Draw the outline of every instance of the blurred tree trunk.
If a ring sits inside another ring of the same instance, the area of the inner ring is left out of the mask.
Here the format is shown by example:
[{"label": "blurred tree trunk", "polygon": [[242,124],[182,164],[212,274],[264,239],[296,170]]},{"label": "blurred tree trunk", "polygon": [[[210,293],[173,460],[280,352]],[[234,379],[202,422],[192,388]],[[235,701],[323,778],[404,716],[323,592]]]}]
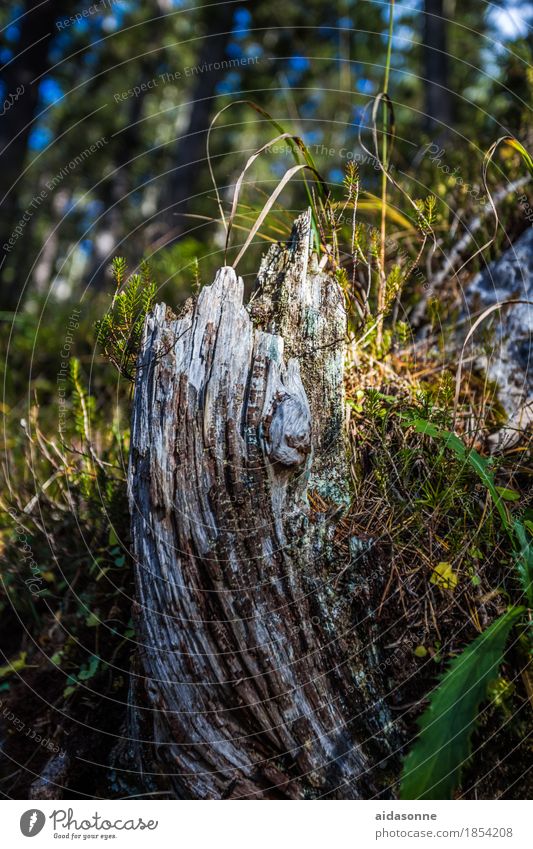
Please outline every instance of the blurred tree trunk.
[{"label": "blurred tree trunk", "polygon": [[381,592],[367,549],[350,534],[348,466],[344,430],[343,364],[346,323],[343,296],[334,277],[321,271],[310,249],[310,214],[297,220],[288,247],[273,246],[261,264],[256,292],[248,309],[243,304],[243,282],[229,266],[219,270],[214,280],[177,318],[161,303],[146,322],[136,382],[132,425],[129,491],[137,590],[136,615],[140,667],[133,679],[128,747],[129,769],[138,774],[160,774],[160,784],[180,798],[368,798],[386,791],[397,743],[394,725],[380,695],[384,692],[374,610]]},{"label": "blurred tree trunk", "polygon": [[[217,86],[225,74],[217,73],[214,69],[199,72],[189,97],[191,103],[187,127],[176,143],[174,158],[175,166],[169,175],[162,197],[163,219],[166,244],[170,244],[177,240],[188,226],[186,215],[194,204],[194,198],[201,191],[207,170],[205,166],[206,137],[215,109]],[[205,31],[197,63],[199,68],[228,59],[228,47],[232,34],[235,6],[230,3],[219,3],[206,9],[203,16]],[[249,6],[249,0],[244,0],[239,7]]]},{"label": "blurred tree trunk", "polygon": [[[126,216],[125,207],[132,202],[128,194],[132,190],[129,164],[132,157],[132,152],[140,149],[140,128],[143,117],[146,93],[142,92],[131,100],[127,107],[128,117],[119,137],[119,143],[115,149],[108,175],[101,188],[101,198],[105,211],[100,218],[93,237],[93,249],[90,266],[87,275],[88,282],[92,289],[103,290],[109,285],[109,268],[125,230],[124,220]],[[140,61],[139,66],[139,84],[154,75],[154,70],[148,61]]]},{"label": "blurred tree trunk", "polygon": [[425,128],[428,133],[441,135],[445,134],[452,121],[452,111],[451,94],[449,90],[449,66],[448,53],[447,22],[444,18],[445,10],[445,0],[424,0],[423,28],[424,62],[423,75],[424,79],[425,111]]},{"label": "blurred tree trunk", "polygon": [[15,273],[15,261],[18,250],[5,251],[3,247],[10,239],[16,226],[24,211],[20,209],[19,201],[21,189],[19,179],[26,163],[28,152],[28,143],[38,103],[39,77],[47,70],[48,64],[47,60],[50,43],[57,33],[56,21],[66,14],[71,5],[65,0],[49,0],[36,4],[30,0],[25,0],[18,22],[20,33],[16,44],[8,45],[13,49],[14,57],[5,67],[2,78],[5,88],[4,100],[12,104],[5,111],[0,120],[0,243],[2,278],[6,281],[6,272],[9,268],[8,282],[0,286],[0,309],[9,310],[16,308],[24,283],[24,276],[19,270]]}]

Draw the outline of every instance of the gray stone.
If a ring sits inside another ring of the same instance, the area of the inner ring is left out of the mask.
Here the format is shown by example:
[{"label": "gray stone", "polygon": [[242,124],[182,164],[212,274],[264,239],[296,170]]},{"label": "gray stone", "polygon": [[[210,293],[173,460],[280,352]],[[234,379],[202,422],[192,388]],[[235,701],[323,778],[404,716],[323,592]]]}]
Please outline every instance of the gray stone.
[{"label": "gray stone", "polygon": [[[531,346],[533,327],[533,307],[525,302],[505,306],[491,314],[476,332],[474,343],[479,351],[479,339],[484,329],[491,329],[490,344],[478,362],[490,379],[498,385],[498,397],[509,418],[509,425],[513,430],[522,429],[533,420],[533,364]],[[533,301],[533,228],[529,228],[498,260],[489,264],[485,270],[477,275],[466,291],[469,325],[473,323],[483,311],[495,304],[514,299]]]}]

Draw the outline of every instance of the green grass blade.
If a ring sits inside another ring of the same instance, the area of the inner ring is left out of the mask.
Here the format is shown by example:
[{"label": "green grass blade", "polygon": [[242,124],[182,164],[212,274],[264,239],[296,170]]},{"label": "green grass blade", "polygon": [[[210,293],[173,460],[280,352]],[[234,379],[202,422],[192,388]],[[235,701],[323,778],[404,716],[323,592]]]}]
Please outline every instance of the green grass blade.
[{"label": "green grass blade", "polygon": [[519,153],[526,168],[531,176],[533,177],[533,158],[525,147],[513,136],[503,136],[495,142],[489,150],[488,154],[492,159],[492,155],[500,144],[504,144],[513,149]]},{"label": "green grass blade", "polygon": [[516,521],[514,525],[515,534],[518,544],[517,548],[516,563],[519,578],[524,596],[530,609],[533,609],[533,543],[528,537],[525,527],[520,521]]},{"label": "green grass blade", "polygon": [[523,607],[514,607],[500,617],[453,660],[431,697],[429,706],[419,720],[420,734],[413,748],[405,760],[400,789],[400,799],[450,799],[459,781],[461,770],[470,753],[470,739],[475,726],[480,704],[486,697],[488,683],[495,678],[503,657],[507,640],[512,627],[524,611]]}]

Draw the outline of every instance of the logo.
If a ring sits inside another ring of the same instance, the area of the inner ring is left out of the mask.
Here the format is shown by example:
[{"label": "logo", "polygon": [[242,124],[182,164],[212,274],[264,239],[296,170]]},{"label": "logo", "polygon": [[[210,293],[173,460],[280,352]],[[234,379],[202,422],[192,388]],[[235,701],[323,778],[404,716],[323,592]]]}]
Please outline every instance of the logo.
[{"label": "logo", "polygon": [[20,821],[20,828],[23,835],[27,837],[32,837],[37,835],[44,827],[46,820],[45,814],[41,811],[36,809],[30,809],[22,814]]}]

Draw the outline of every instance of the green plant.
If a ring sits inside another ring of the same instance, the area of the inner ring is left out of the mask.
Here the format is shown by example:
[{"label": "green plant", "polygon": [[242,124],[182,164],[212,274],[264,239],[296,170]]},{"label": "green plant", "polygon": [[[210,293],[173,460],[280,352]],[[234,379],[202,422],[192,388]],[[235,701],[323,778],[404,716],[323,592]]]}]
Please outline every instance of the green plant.
[{"label": "green plant", "polygon": [[97,655],[92,655],[88,661],[82,664],[76,674],[70,674],[67,679],[68,683],[64,690],[63,694],[65,698],[74,693],[80,684],[89,681],[96,676],[100,668],[101,660]]},{"label": "green plant", "polygon": [[446,673],[430,698],[430,703],[419,721],[420,734],[415,745],[408,755],[404,764],[400,795],[401,799],[443,799],[450,798],[459,781],[461,770],[470,753],[470,740],[477,721],[480,704],[485,700],[490,682],[495,678],[502,661],[510,631],[523,615],[524,607],[512,607],[495,621],[452,661]]},{"label": "green plant", "polygon": [[[403,799],[433,799],[450,798],[460,779],[461,770],[469,756],[471,735],[477,723],[480,704],[485,698],[503,660],[507,641],[513,626],[518,624],[530,657],[533,649],[533,642],[530,623],[524,626],[523,620],[526,607],[513,605],[496,620],[454,659],[431,696],[429,704],[419,721],[420,735],[405,761],[402,775],[400,795]],[[418,432],[444,441],[445,446],[451,449],[461,462],[469,464],[488,490],[501,520],[501,524],[512,543],[522,597],[528,605],[530,615],[533,601],[533,547],[527,538],[525,526],[519,521],[512,522],[504,502],[512,491],[496,486],[488,461],[472,448],[468,449],[457,435],[449,431],[440,429],[427,420],[407,418],[407,423]]]},{"label": "green plant", "polygon": [[494,476],[490,468],[488,459],[484,458],[473,448],[467,448],[464,443],[457,435],[450,431],[441,429],[431,422],[418,418],[412,418],[406,416],[406,425],[411,426],[418,432],[444,441],[445,446],[453,450],[459,460],[469,464],[473,468],[489,492],[500,517],[503,527],[511,536],[513,543],[514,541],[512,526],[505,504],[503,495],[499,492],[494,480]]},{"label": "green plant", "polygon": [[132,275],[126,280],[126,262],[124,258],[118,257],[112,261],[112,272],[116,288],[110,309],[106,315],[95,324],[97,339],[107,357],[115,366],[121,375],[130,381],[134,380],[138,353],[145,320],[147,315],[154,306],[156,294],[156,286],[152,278],[150,269],[146,261],[141,263],[140,272]]},{"label": "green plant", "polygon": [[80,360],[76,357],[71,357],[69,364],[69,375],[71,386],[71,401],[75,423],[74,428],[75,432],[86,444],[90,442],[91,419],[95,410],[95,401],[94,396],[90,396],[82,382]]}]

